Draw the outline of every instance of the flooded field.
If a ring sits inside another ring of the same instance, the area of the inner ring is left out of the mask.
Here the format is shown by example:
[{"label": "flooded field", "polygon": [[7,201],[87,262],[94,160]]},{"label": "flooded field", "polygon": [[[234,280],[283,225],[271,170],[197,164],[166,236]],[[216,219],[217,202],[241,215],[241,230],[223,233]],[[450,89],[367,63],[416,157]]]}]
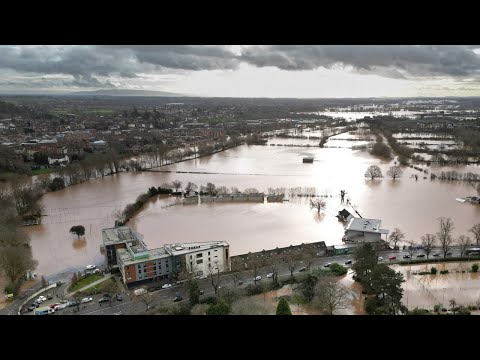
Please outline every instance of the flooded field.
[{"label": "flooded field", "polygon": [[[363,304],[363,298],[361,292],[361,286],[352,279],[352,273],[350,270],[348,274],[339,280],[342,285],[346,287],[349,292],[349,297],[348,306],[343,309],[338,309],[333,312],[334,315],[364,315]],[[278,290],[274,290],[251,297],[257,300],[259,304],[263,304],[270,314],[275,314],[280,297],[284,296],[290,298],[293,293],[292,285],[286,285]],[[292,315],[322,315],[322,312],[314,306],[310,304],[295,304],[289,303]]]},{"label": "flooded field", "polygon": [[[36,273],[45,275],[83,267],[90,263],[102,264],[103,258],[99,251],[102,228],[114,226],[115,214],[149,188],[179,179],[184,184],[190,181],[202,186],[211,181],[217,186],[236,187],[240,189],[253,188],[263,191],[272,188],[315,187],[318,195],[328,194],[326,211],[318,216],[315,210],[310,210],[307,199],[295,199],[282,203],[260,204],[256,203],[183,205],[166,207],[173,199],[158,199],[152,201],[129,223],[144,235],[147,245],[151,247],[173,242],[224,240],[229,242],[232,255],[253,251],[322,240],[329,245],[342,243],[343,227],[334,216],[342,207],[339,195],[341,189],[345,189],[353,207],[346,207],[351,213],[355,209],[364,217],[382,219],[382,227],[389,229],[400,227],[406,234],[408,240],[419,240],[424,233],[436,231],[438,216],[450,216],[456,224],[456,235],[463,234],[480,218],[480,206],[456,202],[455,198],[473,195],[473,189],[465,183],[436,181],[420,178],[416,181],[410,177],[419,172],[408,167],[404,169],[404,176],[395,182],[388,178],[372,181],[364,179],[365,168],[373,164],[379,165],[384,175],[393,162],[376,159],[365,152],[342,148],[313,148],[270,146],[252,146],[244,145],[214,155],[158,168],[158,172],[122,173],[73,186],[57,192],[47,194],[41,199],[47,214],[42,225],[26,228],[31,238],[34,257],[40,262]],[[86,229],[85,241],[80,241],[68,231],[74,225],[83,225]],[[461,172],[478,172],[479,166],[462,166],[454,169]],[[314,157],[313,165],[301,163],[304,156]],[[305,139],[299,139],[301,144],[305,144]],[[338,141],[326,142],[328,146]],[[357,141],[345,141],[354,145]]]},{"label": "flooded field", "polygon": [[[475,261],[470,262],[427,264],[409,266],[407,265],[402,266],[396,265],[391,266],[395,271],[399,271],[403,274],[406,281],[403,285],[404,293],[403,302],[410,310],[416,307],[421,308],[431,309],[438,304],[443,304],[443,307],[449,308],[449,301],[454,298],[458,305],[478,305],[480,302],[480,273],[468,273]],[[432,266],[436,267],[439,272],[442,270],[449,270],[449,274],[425,275],[413,275],[414,272],[430,271]]]}]

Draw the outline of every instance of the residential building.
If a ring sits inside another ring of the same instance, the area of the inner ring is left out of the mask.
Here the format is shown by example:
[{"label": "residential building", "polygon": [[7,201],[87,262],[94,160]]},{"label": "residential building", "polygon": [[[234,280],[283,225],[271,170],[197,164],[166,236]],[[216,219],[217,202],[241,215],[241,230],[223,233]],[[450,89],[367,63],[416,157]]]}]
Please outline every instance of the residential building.
[{"label": "residential building", "polygon": [[[351,243],[367,242],[371,243],[378,242],[385,240],[386,242],[389,230],[380,228],[381,224],[381,220],[376,219],[356,218],[351,218],[345,227],[345,233],[343,237],[343,242],[353,242]],[[382,239],[382,235],[385,235],[385,239]]]},{"label": "residential building", "polygon": [[188,271],[197,274],[208,274],[210,270],[216,272],[230,271],[229,244],[223,241],[200,242],[167,244],[162,247],[149,250],[143,240],[143,236],[133,230],[128,226],[123,226],[102,230],[103,242],[107,265],[113,269],[118,269],[122,276],[124,283],[129,286],[142,282],[171,277],[174,272]]}]

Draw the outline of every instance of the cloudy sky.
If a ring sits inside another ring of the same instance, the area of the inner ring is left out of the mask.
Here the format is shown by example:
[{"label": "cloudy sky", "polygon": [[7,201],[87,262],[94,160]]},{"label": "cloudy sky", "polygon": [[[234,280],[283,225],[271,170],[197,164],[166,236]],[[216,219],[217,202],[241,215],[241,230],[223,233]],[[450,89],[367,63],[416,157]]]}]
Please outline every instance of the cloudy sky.
[{"label": "cloudy sky", "polygon": [[217,45],[182,45],[128,46],[124,45],[26,46],[9,46],[0,46],[0,92],[24,93],[65,92],[104,89],[131,89],[164,91],[201,96],[242,97],[367,97],[428,96],[480,96],[480,46],[429,46],[398,45],[394,46],[374,45],[267,45],[263,46]]}]

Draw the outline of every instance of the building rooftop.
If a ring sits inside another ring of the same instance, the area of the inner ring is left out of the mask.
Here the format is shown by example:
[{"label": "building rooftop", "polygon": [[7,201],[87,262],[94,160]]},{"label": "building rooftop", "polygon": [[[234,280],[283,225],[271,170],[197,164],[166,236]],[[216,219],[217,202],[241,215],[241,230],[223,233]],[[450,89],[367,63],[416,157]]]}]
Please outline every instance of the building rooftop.
[{"label": "building rooftop", "polygon": [[103,234],[103,241],[105,246],[132,241],[142,241],[142,236],[134,231],[128,226],[120,226],[122,227],[104,229],[102,230]]},{"label": "building rooftop", "polygon": [[350,230],[353,231],[366,232],[373,233],[388,234],[389,231],[386,229],[380,229],[381,220],[376,219],[356,218],[352,218],[348,223],[345,228],[346,231]]},{"label": "building rooftop", "polygon": [[212,241],[210,242],[200,242],[184,243],[170,244],[164,246],[167,252],[171,253],[173,255],[178,255],[187,254],[193,251],[199,251],[206,250],[210,248],[214,248],[222,246],[230,246],[226,241]]},{"label": "building rooftop", "polygon": [[166,252],[164,247],[160,247],[155,249],[143,251],[141,252],[141,256],[136,258],[126,249],[117,249],[117,256],[121,259],[123,264],[127,266],[130,265],[143,262],[147,259],[152,261],[163,258],[170,257],[170,254]]}]

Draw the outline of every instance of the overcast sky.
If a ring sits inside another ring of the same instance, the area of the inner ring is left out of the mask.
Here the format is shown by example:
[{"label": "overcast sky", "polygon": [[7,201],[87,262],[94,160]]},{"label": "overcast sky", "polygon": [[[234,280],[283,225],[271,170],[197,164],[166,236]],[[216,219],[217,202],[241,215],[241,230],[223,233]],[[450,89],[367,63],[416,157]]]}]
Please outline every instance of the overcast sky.
[{"label": "overcast sky", "polygon": [[198,45],[182,45],[128,46],[124,45],[26,46],[10,46],[0,46],[0,92],[65,92],[104,89],[135,89],[164,91],[201,96],[240,97],[355,97],[446,96],[480,96],[480,46],[438,46],[328,45],[276,45],[260,46],[220,45],[216,46]]}]

